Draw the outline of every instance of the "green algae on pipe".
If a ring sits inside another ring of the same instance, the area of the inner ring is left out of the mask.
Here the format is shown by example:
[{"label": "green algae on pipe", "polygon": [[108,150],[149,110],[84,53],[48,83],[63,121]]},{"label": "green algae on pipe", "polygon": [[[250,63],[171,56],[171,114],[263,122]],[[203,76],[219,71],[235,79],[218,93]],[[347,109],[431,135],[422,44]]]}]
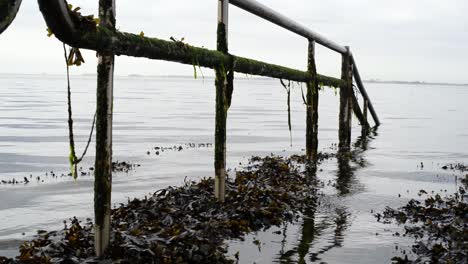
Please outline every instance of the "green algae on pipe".
[{"label": "green algae on pipe", "polygon": [[317,78],[317,74],[315,58],[315,41],[309,39],[308,52],[308,71],[312,79],[312,80],[307,83],[306,109],[306,154],[307,160],[314,163],[315,170],[317,166],[318,142],[318,115],[319,93],[319,87]]},{"label": "green algae on pipe", "polygon": [[[277,65],[232,55],[226,55],[221,52],[192,46],[187,44],[175,41],[167,41],[156,38],[150,38],[134,34],[114,31],[101,27],[93,27],[80,22],[82,20],[66,8],[67,3],[63,0],[38,0],[40,8],[48,26],[58,39],[74,47],[93,50],[104,53],[137,57],[143,57],[151,59],[171,61],[191,65],[196,61],[200,66],[214,69],[216,66],[232,64],[235,72],[301,82],[307,82],[311,80],[310,75],[306,72]],[[342,83],[341,79],[318,75],[318,81],[321,86],[340,87]]]},{"label": "green algae on pipe", "polygon": [[15,18],[18,12],[22,2],[22,0],[0,0],[0,34],[2,34],[11,24]]},{"label": "green algae on pipe", "polygon": [[342,75],[343,85],[340,90],[340,100],[339,123],[339,151],[349,151],[351,146],[351,131],[352,113],[353,109],[352,105],[353,87],[352,88],[353,82],[352,75],[353,73],[350,53],[348,47],[348,53],[342,55]]},{"label": "green algae on pipe", "polygon": [[[216,104],[215,125],[215,149],[214,158],[215,180],[215,196],[220,202],[224,202],[225,198],[226,180],[226,155],[227,123],[227,116],[232,96],[233,80],[232,63],[225,65],[220,65],[215,67]],[[227,16],[229,3],[226,1],[219,1],[218,16],[217,39],[217,50],[225,54],[228,54],[227,28]]]},{"label": "green algae on pipe", "polygon": [[366,118],[360,108],[359,103],[354,93],[353,92],[351,97],[353,110],[355,115],[359,121],[361,126],[362,126],[362,131],[365,132],[370,128],[370,126]]},{"label": "green algae on pipe", "polygon": [[[94,247],[96,256],[100,257],[104,255],[108,248],[110,243],[111,229],[111,204],[112,182],[112,153],[113,111],[113,99],[114,67],[115,61],[114,54],[104,53],[98,53],[97,78],[97,92],[96,125],[96,142],[94,196],[95,223],[94,228]],[[115,0],[99,0],[99,11],[100,27],[106,28],[110,31],[115,30],[116,21],[115,18]]]}]

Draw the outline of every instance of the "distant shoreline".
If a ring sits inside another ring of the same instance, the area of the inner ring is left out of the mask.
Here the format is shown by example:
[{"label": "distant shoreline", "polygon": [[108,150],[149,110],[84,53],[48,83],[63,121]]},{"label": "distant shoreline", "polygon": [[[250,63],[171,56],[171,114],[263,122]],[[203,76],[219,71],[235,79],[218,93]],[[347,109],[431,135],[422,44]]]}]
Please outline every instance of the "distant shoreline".
[{"label": "distant shoreline", "polygon": [[468,86],[468,82],[467,84],[457,83],[435,82],[414,81],[393,81],[375,80],[363,80],[364,83],[368,83],[387,84],[414,85],[432,85],[451,86]]},{"label": "distant shoreline", "polygon": [[[363,80],[364,83],[385,84],[411,85],[436,85],[447,86],[468,87],[468,83],[461,83],[439,82],[411,81],[395,81],[379,80],[372,79],[368,80]],[[117,78],[168,78],[177,79],[175,78],[184,79],[194,79],[194,76],[186,75],[155,75],[133,74],[126,75],[116,75]],[[62,74],[34,73],[30,74],[12,73],[0,73],[0,76],[5,75],[44,76],[55,76],[53,77],[63,76]],[[270,79],[270,78],[259,76],[245,76],[244,74],[240,74],[235,78],[246,80],[259,80]],[[85,73],[81,74],[71,75],[74,77],[94,77],[97,75],[94,73]],[[199,77],[196,79],[214,79],[214,76],[207,75],[209,76]]]}]

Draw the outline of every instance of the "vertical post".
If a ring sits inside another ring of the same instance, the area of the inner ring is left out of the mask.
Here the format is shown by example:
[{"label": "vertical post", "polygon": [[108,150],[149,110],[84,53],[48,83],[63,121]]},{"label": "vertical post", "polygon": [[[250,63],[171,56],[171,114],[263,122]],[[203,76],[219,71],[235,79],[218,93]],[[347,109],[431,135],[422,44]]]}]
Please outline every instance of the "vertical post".
[{"label": "vertical post", "polygon": [[351,143],[351,129],[352,113],[353,109],[352,104],[352,100],[353,90],[352,85],[353,83],[352,78],[353,70],[351,60],[351,54],[349,48],[350,47],[346,47],[347,51],[346,53],[342,55],[342,79],[344,82],[343,87],[340,88],[340,102],[339,125],[339,146],[340,150],[349,150]]},{"label": "vertical post", "polygon": [[[109,245],[110,239],[111,209],[112,171],[112,128],[113,106],[113,89],[114,67],[114,54],[98,53],[97,82],[97,108],[96,131],[96,148],[95,171],[94,203],[95,213],[95,252],[98,257],[103,256]],[[116,22],[115,17],[115,0],[99,0],[99,9],[100,27],[106,27],[114,31]]]},{"label": "vertical post", "polygon": [[[366,123],[368,124],[368,100],[365,98],[364,97],[363,104],[363,117]],[[368,130],[369,132],[369,127],[368,125],[366,126],[362,126],[362,134],[367,134]]]},{"label": "vertical post", "polygon": [[363,132],[367,131],[370,127],[368,123],[366,118],[364,116],[363,112],[362,112],[357,98],[353,90],[353,92],[351,95],[351,97],[352,101],[351,101],[354,113],[356,117],[359,121]]},{"label": "vertical post", "polygon": [[[234,76],[232,68],[232,62],[227,65],[219,65],[215,67],[215,71],[216,77],[215,81],[216,91],[216,113],[215,136],[215,160],[214,164],[215,170],[215,196],[219,201],[224,202],[225,196],[226,163],[226,137],[227,115],[231,102],[233,87],[233,80]],[[228,24],[229,0],[218,0],[218,16],[217,39],[217,50],[226,54],[228,54]]]},{"label": "vertical post", "polygon": [[308,72],[311,78],[311,79],[307,84],[307,98],[306,133],[306,156],[308,161],[316,163],[317,162],[318,142],[318,107],[319,99],[317,73],[315,58],[315,41],[309,39],[308,52]]}]

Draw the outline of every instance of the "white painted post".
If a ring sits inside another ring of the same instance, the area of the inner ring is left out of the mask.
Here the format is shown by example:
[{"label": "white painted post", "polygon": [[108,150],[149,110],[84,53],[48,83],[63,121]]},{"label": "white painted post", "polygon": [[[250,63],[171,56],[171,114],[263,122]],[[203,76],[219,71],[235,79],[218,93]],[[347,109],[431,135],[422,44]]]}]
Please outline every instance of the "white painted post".
[{"label": "white painted post", "polygon": [[226,39],[226,43],[228,40],[228,31],[229,13],[229,0],[218,0],[218,23],[222,23],[225,25]]}]

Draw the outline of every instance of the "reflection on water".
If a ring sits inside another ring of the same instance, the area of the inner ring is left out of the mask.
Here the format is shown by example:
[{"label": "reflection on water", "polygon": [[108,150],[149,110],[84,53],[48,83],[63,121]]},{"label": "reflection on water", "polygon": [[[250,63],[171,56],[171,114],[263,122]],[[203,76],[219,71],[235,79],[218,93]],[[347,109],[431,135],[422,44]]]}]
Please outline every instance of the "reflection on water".
[{"label": "reflection on water", "polygon": [[[344,240],[344,233],[348,225],[348,221],[349,213],[343,208],[336,208],[335,214],[332,225],[328,228],[334,228],[334,234],[333,238],[329,241],[329,245],[322,248],[315,253],[314,252],[310,253],[310,261],[314,262],[321,260],[320,256],[325,253],[336,247],[341,247]],[[301,255],[301,263],[305,263],[304,259],[306,255]]]},{"label": "reflection on water", "polygon": [[338,194],[343,196],[351,194],[353,190],[352,185],[357,183],[356,182],[355,174],[357,169],[362,169],[369,165],[365,158],[365,152],[369,149],[369,145],[374,138],[378,137],[377,128],[374,128],[367,133],[364,133],[359,136],[353,145],[351,151],[342,150],[338,150],[337,157],[337,163],[338,167],[337,171],[336,188],[338,190]]},{"label": "reflection on water", "polygon": [[[297,246],[289,251],[279,254],[277,261],[281,263],[306,263],[307,256],[312,261],[320,260],[320,255],[335,247],[340,246],[343,239],[342,233],[346,227],[346,216],[341,212],[345,212],[337,208],[336,212],[336,216],[328,215],[318,219],[316,219],[315,212],[308,210],[310,211],[305,212],[302,226],[301,237]],[[314,240],[319,240],[326,230],[330,229],[335,228],[333,240],[328,240],[330,244],[316,251],[313,251],[314,245]],[[296,254],[298,260],[296,262]]]},{"label": "reflection on water", "polygon": [[[281,263],[308,263],[307,259],[311,262],[320,262],[321,256],[334,248],[342,247],[345,235],[343,234],[349,225],[349,219],[351,215],[345,206],[336,206],[330,211],[325,214],[320,213],[317,217],[317,210],[313,210],[309,209],[304,212],[299,241],[295,247],[289,250],[285,251],[284,247],[286,243],[286,230],[283,231],[283,238],[281,250],[277,256],[276,262]],[[337,189],[339,197],[352,194],[352,190],[351,186],[355,180],[355,173],[357,169],[365,168],[368,163],[365,159],[365,152],[369,147],[369,143],[378,136],[377,129],[373,128],[369,133],[363,134],[356,140],[351,151],[338,151],[337,158],[337,171],[335,188]],[[313,242],[321,240],[322,244],[318,246]],[[323,236],[328,236],[332,233],[332,237],[321,238]],[[284,228],[287,229],[287,223]],[[323,241],[327,242],[325,245]],[[318,183],[318,180],[314,181]]]}]

